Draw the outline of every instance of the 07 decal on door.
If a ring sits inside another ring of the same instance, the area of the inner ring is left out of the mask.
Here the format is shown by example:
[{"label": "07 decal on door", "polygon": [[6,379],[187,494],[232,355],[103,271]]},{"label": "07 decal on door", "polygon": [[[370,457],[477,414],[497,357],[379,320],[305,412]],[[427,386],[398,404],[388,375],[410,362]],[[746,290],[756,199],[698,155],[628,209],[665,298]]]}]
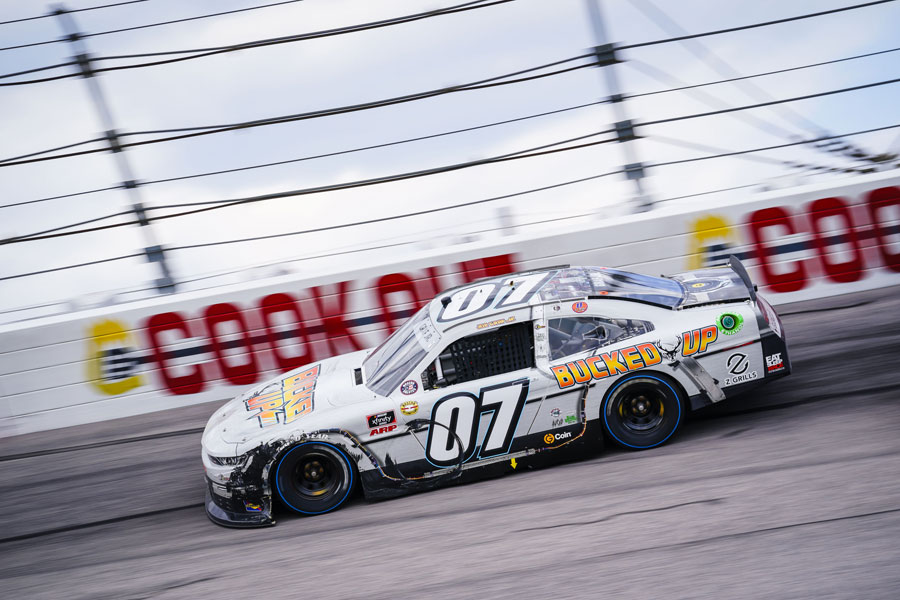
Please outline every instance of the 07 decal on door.
[{"label": "07 decal on door", "polygon": [[[508,453],[527,399],[529,382],[526,378],[514,381],[482,388],[479,397],[467,392],[451,394],[437,401],[432,410],[431,419],[440,425],[430,427],[426,447],[426,459],[435,466],[447,467],[458,463],[461,452],[465,462],[471,459],[477,448],[479,459]],[[481,415],[488,412],[493,413],[479,449],[477,447]],[[456,435],[463,444],[462,450],[457,447]]]}]

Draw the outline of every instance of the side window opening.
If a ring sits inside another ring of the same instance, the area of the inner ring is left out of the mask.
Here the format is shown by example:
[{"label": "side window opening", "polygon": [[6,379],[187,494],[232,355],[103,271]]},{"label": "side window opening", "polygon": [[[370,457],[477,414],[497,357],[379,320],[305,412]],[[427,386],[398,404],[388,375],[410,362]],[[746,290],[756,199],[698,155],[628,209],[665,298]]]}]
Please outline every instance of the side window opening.
[{"label": "side window opening", "polygon": [[423,389],[434,389],[527,368],[535,366],[532,322],[524,322],[504,326],[497,329],[471,335],[460,339],[446,347],[434,362],[425,369],[422,374]]},{"label": "side window opening", "polygon": [[569,318],[550,319],[548,323],[551,361],[567,356],[607,346],[654,330],[651,322],[631,319],[612,319],[597,317],[567,317]]}]

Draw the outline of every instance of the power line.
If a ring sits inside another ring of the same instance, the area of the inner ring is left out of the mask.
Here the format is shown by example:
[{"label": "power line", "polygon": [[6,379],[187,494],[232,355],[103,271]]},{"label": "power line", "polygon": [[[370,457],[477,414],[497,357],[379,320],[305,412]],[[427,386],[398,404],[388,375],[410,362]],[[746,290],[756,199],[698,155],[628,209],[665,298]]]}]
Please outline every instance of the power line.
[{"label": "power line", "polygon": [[[109,8],[138,3],[145,2],[148,0],[130,0],[121,2],[96,6],[70,10],[67,12],[83,12]],[[4,25],[52,17],[56,15],[52,13],[44,15],[40,15],[29,17],[5,21],[0,22],[0,25]]]},{"label": "power line", "polygon": [[817,138],[782,144],[737,151],[724,151],[714,155],[688,158],[651,164],[647,168],[677,165],[706,160],[743,155],[751,153],[766,151],[808,144],[826,140],[835,139],[871,133],[898,128],[900,124],[894,124],[892,125],[879,127],[842,134],[827,136],[822,136]]},{"label": "power line", "polygon": [[[765,156],[757,156],[749,154],[737,156],[756,162],[779,165],[794,168],[801,168],[809,170],[835,172],[865,174],[873,172],[873,168],[836,167],[813,165],[813,164],[774,158]],[[652,138],[646,138],[652,141],[684,148],[724,155],[730,155],[732,151],[717,147],[655,134]]]},{"label": "power line", "polygon": [[[678,87],[625,95],[622,99],[630,99],[674,92],[680,92],[709,86],[762,77],[822,66],[865,58],[900,51],[900,47],[894,48],[825,61],[763,72],[750,75],[740,76],[697,84],[685,85]],[[649,66],[641,61],[630,58],[626,63],[630,65],[639,64]]]},{"label": "power line", "polygon": [[[147,211],[200,206],[205,207],[146,218],[148,222],[186,216],[244,204],[349,189],[399,181],[458,170],[466,168],[574,150],[616,141],[615,139],[608,139],[571,146],[539,151],[541,149],[612,132],[614,130],[606,130],[492,158],[401,174],[326,186],[300,189],[243,198],[184,203],[147,207]],[[648,168],[668,166],[741,155],[808,144],[826,140],[859,135],[897,128],[899,124],[848,133],[738,151],[728,151],[714,155],[650,164]],[[58,228],[51,233],[38,232],[0,241],[0,245],[75,235],[136,224],[136,220],[70,231],[58,231],[78,225],[72,224]],[[120,215],[116,214],[94,219],[98,221]],[[623,172],[618,170],[605,174],[610,175]],[[385,217],[374,222],[391,219],[395,217]],[[428,214],[426,210],[413,215]],[[670,122],[670,118],[656,122]],[[265,236],[258,239],[269,239]]]},{"label": "power line", "polygon": [[[563,187],[610,176],[623,171],[613,171],[514,193],[475,202],[482,203]],[[134,254],[107,259],[103,261],[96,261],[19,274],[2,278],[0,280],[15,279],[98,264],[143,256],[142,254]],[[746,184],[660,199],[659,202],[664,202],[684,199],[754,187],[760,184]],[[589,216],[595,213],[582,214],[556,218],[474,232],[481,233],[518,227],[523,227]],[[336,256],[342,254],[375,250],[392,246],[396,244],[387,245],[325,254],[311,257],[303,257],[272,263],[276,264]],[[253,267],[180,281],[180,285],[218,276],[223,276],[269,265],[258,265]],[[267,238],[246,238],[210,243],[215,245],[253,241]],[[207,245],[198,244],[194,245],[171,248],[167,250],[184,250],[205,247]],[[308,230],[274,235],[284,237],[312,232]],[[119,292],[124,294],[150,291],[156,288],[147,288]],[[363,224],[364,222],[345,224],[328,228],[330,230],[341,227],[345,228]],[[472,205],[467,203],[435,210],[448,210]],[[411,242],[404,242],[396,245],[407,244]]]},{"label": "power line", "polygon": [[107,187],[60,195],[41,198],[25,201],[2,205],[0,205],[0,209],[35,204],[55,200],[75,197],[85,195],[121,189],[124,189],[124,185],[120,184],[113,186]]},{"label": "power line", "polygon": [[[92,57],[92,61],[119,60],[178,54],[192,54],[187,56],[150,62],[93,69],[96,73],[128,69],[141,68],[190,60],[207,56],[281,44],[341,35],[407,23],[440,16],[484,8],[516,0],[475,0],[465,3],[431,11],[327,30],[251,41],[240,44],[205,48],[124,55]],[[78,76],[78,72],[53,77],[5,84],[0,85],[22,85],[49,81]],[[61,68],[69,63],[59,63],[42,69]],[[32,44],[37,45],[53,43],[59,40],[54,40]],[[151,27],[167,23],[159,23],[135,28]],[[117,29],[106,33],[118,33]],[[81,36],[88,37],[90,33]]]},{"label": "power line", "polygon": [[[150,28],[186,22],[239,13],[299,2],[303,0],[281,0],[283,1],[273,3],[214,13],[210,13],[197,16],[152,23],[136,26],[85,34],[79,36],[83,38],[95,37]],[[0,48],[0,51],[64,42],[68,40],[65,39],[56,39],[39,42]],[[43,18],[51,16],[55,16],[55,12],[51,14],[33,18]],[[49,67],[45,67],[40,70],[60,67],[59,64]],[[78,10],[65,10],[70,13],[81,12]]]},{"label": "power line", "polygon": [[625,50],[681,41],[740,31],[790,22],[827,15],[893,2],[896,0],[877,0],[873,1],[839,8],[774,20],[694,34],[685,35],[615,47],[618,50]]},{"label": "power line", "polygon": [[133,254],[120,256],[69,265],[36,271],[8,276],[0,277],[0,281],[10,280],[15,279],[65,270],[106,263],[135,258],[145,257],[145,253],[135,253]]},{"label": "power line", "polygon": [[[384,107],[465,91],[481,89],[487,84],[498,85],[510,85],[539,78],[555,76],[578,69],[594,66],[594,61],[583,65],[506,81],[501,80],[594,56],[590,54],[584,54],[533,67],[468,83],[364,103],[236,123],[183,128],[119,133],[119,137],[129,137],[168,133],[187,132],[160,138],[119,144],[122,149],[126,148],[190,138],[238,130],[318,118]],[[44,156],[13,161],[9,159],[0,163],[0,167],[4,167],[67,158],[108,151],[105,147],[50,156]]]},{"label": "power line", "polygon": [[[787,102],[791,102],[809,99],[874,87],[892,84],[900,82],[900,78],[885,80],[877,82],[811,94],[785,99],[776,100],[749,105],[721,109],[707,112],[655,120],[641,123],[636,123],[635,126],[647,126],[717,115],[757,108],[764,107]],[[836,136],[829,136],[821,139],[831,139]]]},{"label": "power line", "polygon": [[[774,100],[773,96],[749,78],[742,77],[740,73],[716,53],[711,52],[701,41],[694,39],[687,39],[680,42],[686,49],[698,59],[721,75],[731,78],[735,85],[749,96],[758,101],[767,101]],[[650,0],[631,0],[632,5],[637,7],[642,13],[659,27],[671,35],[686,35],[687,31],[663,10],[659,8]],[[800,129],[804,129],[816,135],[823,135],[828,133],[827,129],[822,127],[805,116],[792,109],[790,105],[774,105],[771,110]],[[865,155],[867,153],[854,149]]]},{"label": "power line", "polygon": [[[145,218],[146,222],[178,217],[239,205],[289,197],[350,189],[400,181],[460,170],[473,167],[579,149],[617,141],[613,139],[608,139],[555,149],[546,149],[577,141],[610,133],[615,130],[604,130],[494,157],[428,169],[338,184],[293,190],[289,191],[237,199],[218,200],[145,207],[146,211],[202,206],[206,207],[182,212]],[[72,224],[56,228],[52,231],[37,232],[0,240],[0,245],[60,237],[115,228],[120,226],[138,224],[138,220],[64,232],[60,230],[76,226]],[[92,219],[95,222],[116,217],[122,213],[118,213]]]},{"label": "power line", "polygon": [[[257,169],[342,155],[373,149],[393,146],[497,126],[566,112],[607,103],[610,100],[600,100],[509,119],[427,135],[326,153],[240,167],[138,182],[140,186],[145,187],[151,185],[218,175]],[[41,198],[4,205],[0,205],[0,209],[4,208],[20,206],[114,190],[123,189],[122,185],[107,187],[60,195]]]}]

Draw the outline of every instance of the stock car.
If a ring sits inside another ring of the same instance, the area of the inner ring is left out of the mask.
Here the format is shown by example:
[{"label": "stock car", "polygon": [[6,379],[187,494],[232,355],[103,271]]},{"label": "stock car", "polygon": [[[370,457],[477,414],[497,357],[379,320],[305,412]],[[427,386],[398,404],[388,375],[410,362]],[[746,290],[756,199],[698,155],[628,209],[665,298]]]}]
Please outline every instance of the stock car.
[{"label": "stock car", "polygon": [[247,391],[214,412],[202,436],[202,456],[206,477],[206,511],[211,520],[227,527],[274,525],[273,502],[305,516],[325,513],[341,506],[358,486],[367,498],[384,498],[498,470],[509,472],[524,461],[548,458],[563,447],[578,450],[603,438],[628,449],[649,449],[664,443],[676,433],[687,412],[718,402],[791,372],[782,324],[774,309],[756,290],[742,264],[732,256],[728,266],[691,271],[667,277],[654,277],[603,267],[553,267],[480,280],[443,292],[424,306],[376,348],[338,356],[298,368]]}]

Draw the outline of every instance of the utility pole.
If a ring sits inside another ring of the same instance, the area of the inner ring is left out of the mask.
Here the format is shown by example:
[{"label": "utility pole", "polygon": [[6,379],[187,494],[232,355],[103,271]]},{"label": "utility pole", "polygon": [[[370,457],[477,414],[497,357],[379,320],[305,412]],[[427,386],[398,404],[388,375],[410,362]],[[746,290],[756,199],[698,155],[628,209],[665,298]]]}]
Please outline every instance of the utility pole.
[{"label": "utility pole", "polygon": [[120,142],[119,136],[114,126],[112,114],[105,100],[100,84],[92,67],[92,61],[73,17],[62,4],[54,5],[54,13],[59,19],[66,39],[72,46],[75,52],[74,58],[87,85],[111,151],[114,155],[121,176],[123,180],[122,186],[126,189],[132,201],[132,208],[143,232],[147,262],[158,263],[162,276],[156,280],[156,286],[159,293],[175,293],[176,285],[171,275],[162,246],[157,243],[150,226],[141,198],[138,182],[135,178]]},{"label": "utility pole", "polygon": [[601,67],[616,121],[615,126],[617,140],[622,146],[625,162],[623,169],[627,179],[632,180],[636,187],[635,212],[645,212],[652,209],[653,204],[648,194],[646,194],[642,182],[646,175],[643,164],[638,159],[635,146],[632,142],[637,139],[632,121],[628,119],[614,66],[619,61],[616,55],[614,43],[609,42],[602,17],[600,4],[602,0],[585,0],[586,5],[598,44],[594,49],[597,59],[597,66]]}]

